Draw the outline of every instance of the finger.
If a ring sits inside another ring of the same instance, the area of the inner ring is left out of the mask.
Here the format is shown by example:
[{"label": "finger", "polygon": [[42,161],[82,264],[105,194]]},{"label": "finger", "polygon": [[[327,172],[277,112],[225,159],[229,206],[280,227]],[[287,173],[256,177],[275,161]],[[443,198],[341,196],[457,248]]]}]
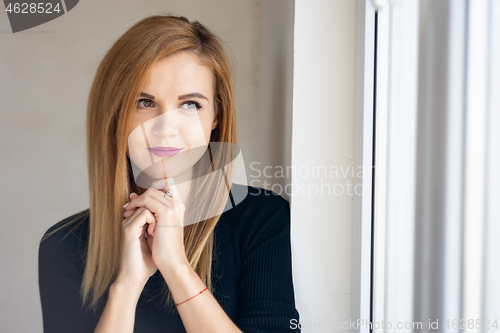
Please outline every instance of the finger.
[{"label": "finger", "polygon": [[123,214],[121,214],[125,217],[123,218],[127,218],[131,216],[136,210],[125,210]]},{"label": "finger", "polygon": [[167,177],[167,185],[168,189],[172,192],[172,198],[174,202],[174,204],[178,202],[182,202],[178,188],[173,177],[169,177],[168,179]]},{"label": "finger", "polygon": [[183,211],[185,207],[184,203],[181,198],[179,190],[175,182],[174,178],[167,178],[168,186],[169,189],[172,193],[172,198],[171,198],[178,213],[179,214]]},{"label": "finger", "polygon": [[[166,213],[166,215],[157,216],[158,225],[176,226],[180,226],[179,221],[180,221],[179,217],[179,213],[177,212],[177,208],[170,197],[165,197],[161,191],[151,188],[150,188],[144,193],[148,192],[148,195],[151,195],[152,198],[165,205],[167,207],[159,214]],[[168,213],[173,213],[171,215]]]},{"label": "finger", "polygon": [[[150,188],[142,194],[136,198],[132,199],[127,206],[124,207],[125,211],[130,211],[135,209],[139,207],[146,207],[154,213],[158,213],[158,209],[152,210],[155,209],[153,206],[147,207],[145,202],[143,198],[148,197],[155,200],[163,205],[167,207],[174,207],[173,203],[171,199],[163,196],[162,192],[158,191],[158,189]],[[124,213],[124,217],[125,215],[127,213]]]},{"label": "finger", "polygon": [[[165,203],[166,206],[168,207],[172,207],[173,200],[172,197],[171,197],[167,195],[162,191],[159,190],[152,187],[148,189],[151,190],[151,193],[150,193],[152,196],[153,197],[159,201]],[[166,189],[168,192],[168,187]]]},{"label": "finger", "polygon": [[128,224],[141,213],[143,209],[137,209],[133,211],[131,211],[132,213],[129,217],[125,218],[122,222],[122,225],[123,227]]},{"label": "finger", "polygon": [[180,193],[176,184],[174,178],[167,178],[168,187],[169,189],[172,193],[172,197],[178,219],[180,223],[183,227],[185,222],[184,219],[185,206],[181,198]]},{"label": "finger", "polygon": [[150,250],[152,249],[153,243],[153,237],[147,233],[146,234],[146,241]]},{"label": "finger", "polygon": [[155,222],[150,224],[147,229],[146,232],[149,235],[153,235],[156,228],[156,220],[155,218]]},{"label": "finger", "polygon": [[[136,197],[138,197],[138,195],[136,193],[132,192],[131,194],[130,192],[129,198],[130,196],[130,200]],[[123,207],[123,208],[127,207],[130,201],[126,203]]]},{"label": "finger", "polygon": [[158,225],[176,225],[180,224],[175,222],[177,218],[174,204],[168,199],[163,197],[158,190],[150,188],[137,198],[133,199],[130,203],[126,208],[127,210],[136,208],[140,207],[144,207],[153,213]]},{"label": "finger", "polygon": [[[183,207],[182,203],[177,207],[174,204],[170,198],[165,198],[158,189],[150,188],[138,197],[133,199],[125,209],[128,210],[132,210],[141,207],[145,207],[153,213],[157,221],[157,225],[166,226],[178,227],[182,225]],[[181,209],[177,208],[182,207]]]},{"label": "finger", "polygon": [[144,233],[143,231],[144,237],[145,238],[152,237],[155,231],[156,227],[156,221],[153,223],[148,224],[147,228],[146,229]]},{"label": "finger", "polygon": [[131,234],[135,236],[143,236],[144,228],[146,224],[152,224],[156,222],[154,215],[147,209],[138,209],[131,217],[127,219],[122,222],[123,230],[124,234],[127,235]]}]

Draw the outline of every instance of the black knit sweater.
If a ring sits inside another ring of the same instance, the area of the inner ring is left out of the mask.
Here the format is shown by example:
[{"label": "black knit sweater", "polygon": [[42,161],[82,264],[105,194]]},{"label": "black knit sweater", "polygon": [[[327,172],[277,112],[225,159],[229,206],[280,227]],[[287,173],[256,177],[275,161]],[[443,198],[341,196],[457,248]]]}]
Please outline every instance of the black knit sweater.
[{"label": "black knit sweater", "polygon": [[[248,185],[248,194],[238,205],[222,214],[214,230],[214,257],[212,263],[212,282],[214,289],[213,295],[230,319],[245,333],[284,332],[300,332],[293,323],[299,322],[299,314],[295,306],[294,291],[292,279],[290,230],[290,210],[288,201],[271,191]],[[94,331],[106,303],[108,294],[103,297],[96,313],[84,312],[79,294],[79,290],[83,276],[89,224],[89,217],[83,217],[77,222],[77,226],[65,239],[61,240],[73,227],[64,228],[51,236],[39,245],[39,283],[44,329],[44,333],[89,333]],[[136,309],[134,332],[147,333],[166,333],[186,332],[179,314],[166,308],[162,296],[162,288],[166,285],[160,272],[158,270],[148,281],[139,299]],[[46,231],[48,233],[69,220],[72,216],[57,223]]]}]

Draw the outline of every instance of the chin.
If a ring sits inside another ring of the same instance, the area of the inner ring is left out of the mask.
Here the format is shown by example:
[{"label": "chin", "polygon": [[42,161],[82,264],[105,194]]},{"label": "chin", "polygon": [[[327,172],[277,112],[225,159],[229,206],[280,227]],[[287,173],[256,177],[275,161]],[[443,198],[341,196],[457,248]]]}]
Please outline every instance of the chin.
[{"label": "chin", "polygon": [[136,182],[139,187],[145,188],[149,188],[155,182],[162,179],[171,178],[169,177],[176,178],[176,183],[187,181],[191,179],[186,179],[178,178],[189,171],[189,168],[167,167],[164,170],[161,163],[158,163],[154,165],[141,171],[138,170],[134,172],[134,177]]}]

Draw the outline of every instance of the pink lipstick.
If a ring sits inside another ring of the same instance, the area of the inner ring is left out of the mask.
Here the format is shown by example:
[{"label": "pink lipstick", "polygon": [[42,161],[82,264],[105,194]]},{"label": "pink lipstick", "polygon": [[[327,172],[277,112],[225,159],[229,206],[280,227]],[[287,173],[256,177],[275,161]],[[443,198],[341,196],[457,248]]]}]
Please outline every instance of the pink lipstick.
[{"label": "pink lipstick", "polygon": [[155,147],[147,148],[147,149],[157,156],[163,158],[174,156],[182,150],[181,148],[169,147],[165,147],[157,146],[159,147]]}]

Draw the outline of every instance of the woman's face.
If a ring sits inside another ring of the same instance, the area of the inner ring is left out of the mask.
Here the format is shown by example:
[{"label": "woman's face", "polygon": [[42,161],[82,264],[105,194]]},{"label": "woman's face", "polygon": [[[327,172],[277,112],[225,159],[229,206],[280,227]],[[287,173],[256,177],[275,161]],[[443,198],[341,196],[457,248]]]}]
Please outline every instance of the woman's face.
[{"label": "woman's face", "polygon": [[[201,157],[204,153],[210,140],[211,131],[216,127],[214,104],[214,75],[209,67],[201,65],[197,56],[188,52],[180,52],[161,59],[153,65],[138,96],[134,115],[128,127],[128,147],[127,154],[135,166],[154,180],[164,179],[168,177],[181,178],[189,174],[193,166]],[[141,187],[146,188],[152,184],[137,184]],[[136,180],[138,175],[134,170]]]}]

